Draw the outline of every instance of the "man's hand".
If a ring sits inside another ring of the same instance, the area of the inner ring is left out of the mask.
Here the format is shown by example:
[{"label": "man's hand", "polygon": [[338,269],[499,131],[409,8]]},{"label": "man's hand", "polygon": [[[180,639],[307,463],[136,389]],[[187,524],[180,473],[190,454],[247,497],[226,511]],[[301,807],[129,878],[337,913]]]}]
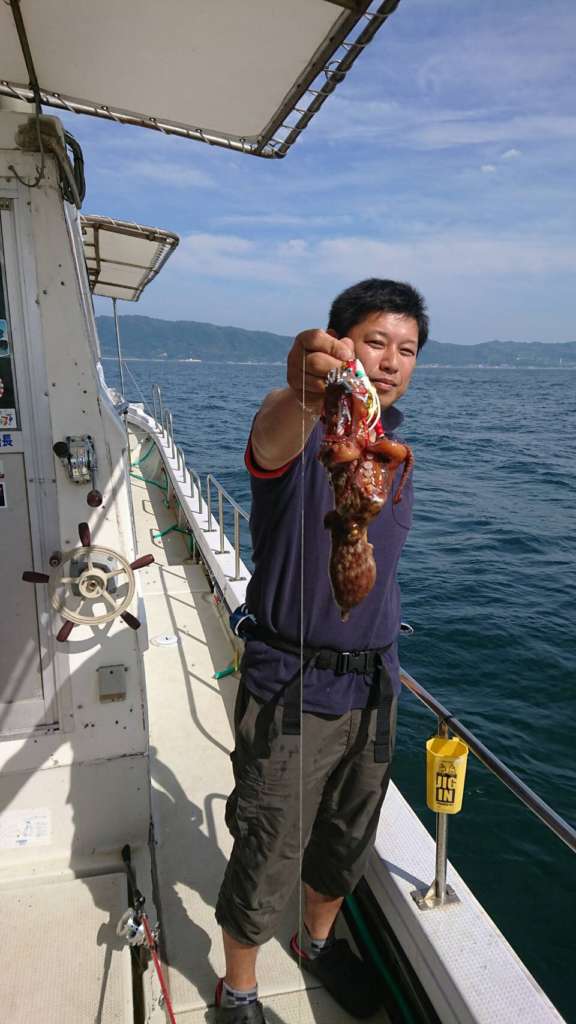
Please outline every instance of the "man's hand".
[{"label": "man's hand", "polygon": [[287,359],[287,375],[288,387],[268,395],[254,421],[251,438],[254,457],[261,468],[267,470],[274,470],[287,464],[300,452],[322,411],[324,399],[325,381],[328,372],[354,356],[353,342],[348,338],[338,340],[333,333],[315,329],[302,332],[296,338]]},{"label": "man's hand", "polygon": [[296,338],[287,358],[287,382],[300,402],[304,401],[305,407],[319,414],[322,410],[326,377],[330,370],[336,369],[344,362],[354,357],[354,346],[352,340],[348,338],[338,339],[333,331],[325,332],[319,329],[312,329],[300,333]]}]

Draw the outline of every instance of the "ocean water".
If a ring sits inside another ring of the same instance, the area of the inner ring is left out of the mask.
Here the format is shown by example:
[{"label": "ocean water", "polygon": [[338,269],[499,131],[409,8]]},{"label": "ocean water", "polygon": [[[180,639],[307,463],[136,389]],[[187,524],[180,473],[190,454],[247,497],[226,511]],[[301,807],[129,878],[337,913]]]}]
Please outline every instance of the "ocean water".
[{"label": "ocean water", "polygon": [[[415,522],[402,558],[400,574],[404,619],[414,625],[415,635],[401,640],[401,663],[553,808],[570,822],[576,824],[576,594],[576,370],[450,369],[419,368],[401,405],[406,419],[399,434],[415,449]],[[576,1021],[576,1001],[573,981],[576,910],[576,857],[474,759],[470,757],[463,812],[449,822],[449,857],[568,1021]],[[128,362],[124,389],[128,398],[151,405],[151,382],[159,382],[187,460],[202,476],[212,471],[244,507],[249,509],[249,483],[242,457],[252,418],[267,390],[284,384],[283,365],[152,362]],[[424,741],[436,730],[434,717],[407,692],[402,698],[394,779],[431,832],[435,818],[425,807]],[[104,361],[107,380],[117,383],[115,363]],[[244,533],[245,553],[249,561],[249,540]]]}]

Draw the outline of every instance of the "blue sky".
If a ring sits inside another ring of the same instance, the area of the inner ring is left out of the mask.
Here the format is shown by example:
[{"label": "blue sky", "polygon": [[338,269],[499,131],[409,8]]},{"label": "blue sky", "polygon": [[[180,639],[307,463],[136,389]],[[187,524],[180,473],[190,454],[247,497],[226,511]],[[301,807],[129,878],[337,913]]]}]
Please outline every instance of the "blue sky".
[{"label": "blue sky", "polygon": [[[575,340],[574,303],[576,269],[574,171],[576,160],[575,66],[576,6],[571,0],[404,0],[284,160],[266,161],[135,128],[69,115],[62,119],[82,144],[87,164],[88,193],[83,210],[171,229],[181,235],[181,246],[138,304],[118,304],[121,314],[139,313],[171,319],[190,319],[291,334],[305,328],[324,325],[330,301],[339,290],[367,275],[411,280],[426,296],[431,318],[431,336],[442,341],[473,343],[494,338],[549,342]],[[99,299],[96,311],[109,313],[111,305]]]}]

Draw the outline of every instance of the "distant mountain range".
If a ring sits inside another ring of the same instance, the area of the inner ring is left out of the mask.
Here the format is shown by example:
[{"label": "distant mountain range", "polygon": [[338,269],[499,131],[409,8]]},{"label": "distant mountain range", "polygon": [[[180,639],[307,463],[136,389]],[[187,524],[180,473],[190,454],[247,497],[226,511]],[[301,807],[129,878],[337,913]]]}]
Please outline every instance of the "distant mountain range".
[{"label": "distant mountain range", "polygon": [[[203,361],[284,362],[293,338],[272,333],[191,321],[170,321],[143,316],[132,315],[120,317],[120,331],[123,357],[129,359],[166,359],[170,360],[199,359]],[[561,343],[528,343],[496,340],[470,345],[446,343],[430,340],[419,357],[420,365],[445,366],[576,367],[576,341]],[[116,347],[113,317],[97,316],[97,324],[103,356],[115,357]]]}]

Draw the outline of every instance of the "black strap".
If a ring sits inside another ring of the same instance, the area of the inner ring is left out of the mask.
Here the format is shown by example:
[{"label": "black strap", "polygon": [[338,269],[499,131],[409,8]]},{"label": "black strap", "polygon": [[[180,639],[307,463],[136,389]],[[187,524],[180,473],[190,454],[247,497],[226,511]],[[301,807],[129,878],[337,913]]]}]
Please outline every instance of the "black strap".
[{"label": "black strap", "polygon": [[299,644],[289,641],[258,623],[250,616],[245,616],[241,621],[241,626],[237,633],[245,640],[257,640],[273,648],[302,658],[306,669],[314,666],[320,669],[330,669],[338,675],[353,673],[358,674],[371,674],[378,668],[380,656],[384,651],[388,650],[391,645],[381,648],[362,651],[344,651],[328,648],[314,648],[306,646],[301,648]]},{"label": "black strap", "polygon": [[380,657],[376,673],[375,681],[378,688],[378,697],[374,755],[374,762],[379,763],[385,763],[391,760],[391,720],[392,700],[389,683],[389,675],[383,657]]},{"label": "black strap", "polygon": [[[312,668],[332,670],[337,676],[351,673],[372,675],[378,690],[377,705],[377,719],[375,743],[375,762],[382,763],[388,761],[390,754],[390,695],[386,686],[389,676],[382,656],[392,645],[383,648],[361,651],[342,651],[326,648],[301,647],[260,625],[251,616],[247,615],[241,619],[241,628],[237,631],[244,640],[258,640],[273,648],[302,658],[303,672]],[[282,721],[282,735],[300,735],[301,701],[300,669],[295,676],[286,683],[283,690],[284,698]]]}]

